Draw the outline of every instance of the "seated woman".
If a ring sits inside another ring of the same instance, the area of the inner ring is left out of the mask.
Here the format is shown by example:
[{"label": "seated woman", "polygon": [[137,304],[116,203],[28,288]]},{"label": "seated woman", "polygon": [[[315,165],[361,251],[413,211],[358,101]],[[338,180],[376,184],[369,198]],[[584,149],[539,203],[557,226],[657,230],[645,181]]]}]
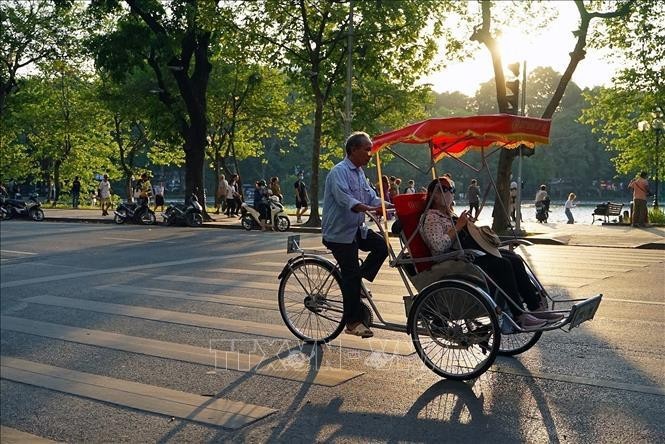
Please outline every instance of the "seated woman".
[{"label": "seated woman", "polygon": [[[515,316],[516,322],[524,329],[529,329],[541,327],[549,321],[561,320],[561,315],[542,311],[541,298],[538,289],[531,283],[523,262],[520,256],[513,252],[496,250],[478,258],[473,262],[479,267],[506,293],[515,299],[516,303],[524,302],[530,313],[520,313]],[[434,257],[451,251],[455,245],[457,236],[469,222],[469,216],[467,211],[462,212],[455,222],[451,208],[454,196],[454,189],[445,177],[441,177],[432,181],[428,187],[427,202],[432,202],[430,207],[423,216],[421,222],[421,235]]]}]

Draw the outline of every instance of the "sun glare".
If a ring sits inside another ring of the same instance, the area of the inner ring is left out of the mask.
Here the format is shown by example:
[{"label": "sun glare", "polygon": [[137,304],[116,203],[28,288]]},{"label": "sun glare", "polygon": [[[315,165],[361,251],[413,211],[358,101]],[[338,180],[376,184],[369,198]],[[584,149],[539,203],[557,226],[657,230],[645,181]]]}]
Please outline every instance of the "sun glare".
[{"label": "sun glare", "polygon": [[[504,67],[511,63],[527,61],[527,72],[542,66],[550,66],[559,73],[563,73],[571,59],[569,53],[573,50],[576,40],[572,32],[578,28],[579,17],[574,5],[569,2],[559,2],[553,4],[558,10],[558,17],[543,29],[530,29],[527,23],[504,29],[498,40]],[[427,83],[431,83],[435,92],[458,91],[470,96],[475,94],[480,84],[493,78],[492,61],[486,48],[480,48],[472,59],[452,65],[423,79]],[[583,88],[610,84],[612,77],[622,62],[615,57],[609,59],[605,57],[610,49],[598,50],[587,48],[587,55],[576,69],[572,79],[577,85]]]}]

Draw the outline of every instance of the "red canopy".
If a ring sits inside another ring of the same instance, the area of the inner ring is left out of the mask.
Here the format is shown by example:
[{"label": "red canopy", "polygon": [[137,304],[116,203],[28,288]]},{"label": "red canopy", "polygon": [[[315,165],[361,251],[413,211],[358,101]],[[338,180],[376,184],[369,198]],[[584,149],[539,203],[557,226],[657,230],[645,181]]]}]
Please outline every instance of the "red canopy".
[{"label": "red canopy", "polygon": [[387,146],[397,143],[419,144],[430,143],[433,162],[437,161],[445,155],[460,156],[471,148],[492,147],[497,146],[510,149],[515,148],[522,144],[532,148],[537,144],[545,144],[549,143],[550,120],[502,114],[463,117],[439,118],[430,119],[393,131],[373,137],[372,154]]}]

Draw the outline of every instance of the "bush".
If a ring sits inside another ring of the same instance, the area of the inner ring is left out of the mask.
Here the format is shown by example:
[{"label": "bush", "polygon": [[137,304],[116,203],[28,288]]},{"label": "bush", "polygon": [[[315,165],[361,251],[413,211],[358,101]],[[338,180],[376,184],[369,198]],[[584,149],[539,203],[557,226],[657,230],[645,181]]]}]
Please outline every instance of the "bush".
[{"label": "bush", "polygon": [[665,212],[659,209],[650,209],[648,219],[650,223],[657,224],[665,224]]}]

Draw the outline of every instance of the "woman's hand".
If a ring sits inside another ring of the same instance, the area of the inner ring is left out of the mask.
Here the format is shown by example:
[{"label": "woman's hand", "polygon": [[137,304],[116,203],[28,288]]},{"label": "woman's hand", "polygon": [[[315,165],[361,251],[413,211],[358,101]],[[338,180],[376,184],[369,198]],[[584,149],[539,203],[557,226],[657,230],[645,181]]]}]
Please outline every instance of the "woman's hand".
[{"label": "woman's hand", "polygon": [[455,230],[458,232],[462,230],[466,225],[470,218],[468,211],[465,210],[460,214],[458,218],[455,226]]}]

